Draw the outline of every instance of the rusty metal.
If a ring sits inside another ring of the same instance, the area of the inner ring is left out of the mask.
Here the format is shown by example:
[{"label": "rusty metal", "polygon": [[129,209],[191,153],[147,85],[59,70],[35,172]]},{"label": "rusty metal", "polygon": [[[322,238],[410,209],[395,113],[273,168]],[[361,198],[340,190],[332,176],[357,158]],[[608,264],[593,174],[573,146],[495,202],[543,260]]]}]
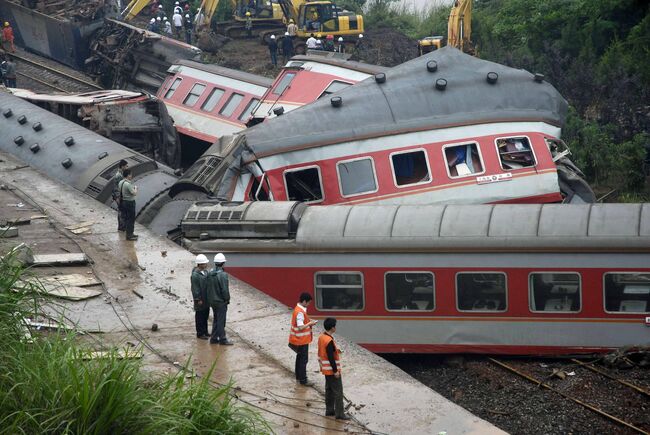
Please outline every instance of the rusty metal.
[{"label": "rusty metal", "polygon": [[553,392],[586,408],[606,418],[642,434],[649,435],[650,433],[629,423],[603,411],[600,409],[581,400],[571,396],[525,373],[524,373],[509,365],[493,358],[488,358],[489,361],[527,380]]},{"label": "rusty metal", "polygon": [[604,371],[597,368],[593,366],[593,362],[583,362],[576,359],[572,359],[570,360],[581,367],[586,368],[596,373],[598,373],[608,378],[609,379],[613,380],[633,389],[638,392],[649,397],[650,397],[650,391],[644,389],[638,386],[621,379],[613,376]]}]

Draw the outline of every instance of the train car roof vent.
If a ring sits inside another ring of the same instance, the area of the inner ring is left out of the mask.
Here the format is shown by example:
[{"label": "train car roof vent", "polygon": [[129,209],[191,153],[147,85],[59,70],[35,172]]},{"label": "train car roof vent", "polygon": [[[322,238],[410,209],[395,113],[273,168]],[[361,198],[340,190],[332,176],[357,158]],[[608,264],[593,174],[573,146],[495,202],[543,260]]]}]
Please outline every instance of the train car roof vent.
[{"label": "train car roof vent", "polygon": [[446,88],[447,84],[447,80],[442,78],[438,79],[437,79],[435,84],[435,88],[440,91],[444,91]]},{"label": "train car roof vent", "polygon": [[7,109],[3,112],[3,116],[6,118],[10,118],[13,114],[13,113],[11,109]]},{"label": "train car roof vent", "polygon": [[542,83],[544,80],[545,76],[543,74],[539,73],[535,73],[534,76],[534,81],[540,83]]},{"label": "train car roof vent", "polygon": [[98,155],[98,160],[104,159],[104,158],[108,156],[108,152],[104,152]]},{"label": "train car roof vent", "polygon": [[376,83],[381,84],[385,83],[386,81],[386,77],[385,73],[379,73],[374,76]]},{"label": "train car roof vent", "polygon": [[75,141],[73,137],[71,135],[64,140],[64,144],[69,147],[75,144]]},{"label": "train car roof vent", "polygon": [[34,131],[38,131],[42,130],[43,127],[41,122],[35,122],[32,126],[32,127]]},{"label": "train car roof vent", "polygon": [[24,142],[25,141],[23,137],[22,136],[18,136],[14,138],[14,142],[17,146],[21,146]]},{"label": "train car roof vent", "polygon": [[335,97],[332,97],[330,101],[331,101],[331,105],[336,108],[342,107],[343,101],[342,97],[338,96]]},{"label": "train car roof vent", "polygon": [[66,169],[69,169],[72,165],[73,164],[71,159],[69,157],[61,162],[62,166]]},{"label": "train car roof vent", "polygon": [[278,106],[280,107],[276,107],[273,109],[273,113],[277,116],[281,116],[284,112],[284,107],[282,106]]},{"label": "train car roof vent", "polygon": [[39,144],[37,143],[35,143],[31,145],[29,149],[34,153],[35,153],[39,152],[41,148]]},{"label": "train car roof vent", "polygon": [[27,121],[27,119],[25,115],[21,115],[21,116],[17,118],[17,122],[22,125],[26,123]]},{"label": "train car roof vent", "polygon": [[429,72],[436,72],[438,68],[438,65],[436,61],[434,60],[430,60],[432,61],[428,61],[426,65],[428,73]]},{"label": "train car roof vent", "polygon": [[496,83],[498,79],[498,74],[495,72],[488,72],[486,78],[486,79],[489,84],[496,84]]}]

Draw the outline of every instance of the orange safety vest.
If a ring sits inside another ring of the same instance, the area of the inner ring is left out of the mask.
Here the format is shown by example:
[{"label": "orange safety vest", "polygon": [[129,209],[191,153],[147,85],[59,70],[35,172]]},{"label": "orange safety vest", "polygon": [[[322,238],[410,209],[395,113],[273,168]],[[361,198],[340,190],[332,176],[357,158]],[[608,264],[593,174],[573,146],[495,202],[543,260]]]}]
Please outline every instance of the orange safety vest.
[{"label": "orange safety vest", "polygon": [[340,360],[340,351],[337,346],[332,336],[324,332],[319,336],[318,343],[318,356],[321,373],[325,375],[334,375],[334,373],[328,358],[327,353],[327,346],[329,345],[330,341],[334,343],[335,351],[334,357],[337,367],[337,372],[341,374],[342,366]]},{"label": "orange safety vest", "polygon": [[310,321],[305,309],[302,308],[297,304],[293,312],[291,320],[291,326],[289,338],[289,343],[297,346],[310,344],[313,338],[311,326],[299,330],[297,323],[297,319],[298,313],[302,312],[304,315],[304,325],[308,324]]}]

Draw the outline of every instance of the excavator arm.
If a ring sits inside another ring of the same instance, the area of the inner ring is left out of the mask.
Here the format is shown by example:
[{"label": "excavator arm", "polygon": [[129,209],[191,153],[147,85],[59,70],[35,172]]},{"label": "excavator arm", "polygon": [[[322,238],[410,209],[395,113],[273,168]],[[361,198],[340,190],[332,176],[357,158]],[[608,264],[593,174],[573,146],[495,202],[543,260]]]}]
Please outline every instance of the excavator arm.
[{"label": "excavator arm", "polygon": [[472,7],[472,0],[456,0],[451,10],[448,22],[448,36],[447,45],[457,48],[465,52],[469,52],[473,51],[471,44],[471,29]]},{"label": "excavator arm", "polygon": [[299,16],[299,10],[300,6],[306,2],[303,0],[277,0],[283,13],[284,17],[287,22],[292,18],[298,24]]},{"label": "excavator arm", "polygon": [[132,19],[143,9],[150,3],[150,0],[131,0],[127,7],[122,11],[121,15],[125,21],[129,21]]}]

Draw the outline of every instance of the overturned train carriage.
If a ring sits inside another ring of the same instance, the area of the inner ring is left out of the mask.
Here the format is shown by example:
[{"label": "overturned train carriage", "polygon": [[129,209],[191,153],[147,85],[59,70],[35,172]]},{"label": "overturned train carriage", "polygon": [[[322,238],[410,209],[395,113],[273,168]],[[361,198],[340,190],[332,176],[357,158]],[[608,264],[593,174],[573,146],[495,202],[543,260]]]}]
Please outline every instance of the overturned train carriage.
[{"label": "overturned train carriage", "polygon": [[472,353],[538,355],[581,354],[606,351],[623,346],[646,346],[650,344],[650,204],[594,204],[359,206],[306,207],[297,202],[272,202],[224,203],[205,201],[194,204],[183,218],[184,243],[195,254],[227,253],[229,272],[291,307],[303,290],[314,294],[313,318],[335,317],[340,321],[336,331],[375,352]]},{"label": "overturned train carriage", "polygon": [[392,204],[466,203],[593,201],[594,196],[577,168],[570,162],[559,138],[568,105],[556,90],[539,75],[474,58],[452,48],[444,48],[393,68],[289,113],[267,121],[238,134],[221,138],[186,174],[183,181],[225,200],[297,200],[315,204],[373,203]]}]

